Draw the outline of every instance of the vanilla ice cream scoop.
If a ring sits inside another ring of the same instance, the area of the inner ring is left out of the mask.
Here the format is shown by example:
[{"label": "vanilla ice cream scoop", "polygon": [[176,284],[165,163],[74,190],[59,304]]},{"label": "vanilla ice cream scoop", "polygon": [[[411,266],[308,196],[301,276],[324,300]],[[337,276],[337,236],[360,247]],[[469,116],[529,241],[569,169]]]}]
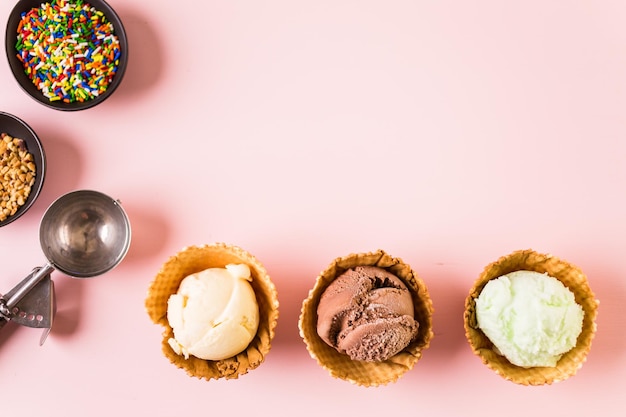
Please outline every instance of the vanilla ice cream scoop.
[{"label": "vanilla ice cream scoop", "polygon": [[577,339],[582,330],[584,312],[581,306],[576,303],[573,293],[558,280],[545,274],[531,271],[516,271],[489,281],[484,287],[476,301],[476,316],[478,325],[495,346],[497,350],[513,364],[522,367],[554,367],[562,355],[576,346]]},{"label": "vanilla ice cream scoop", "polygon": [[171,295],[168,301],[167,317],[175,337],[168,340],[169,344],[176,353],[187,358],[191,355],[206,360],[219,360],[231,357],[245,350],[256,334],[259,323],[259,310],[254,291],[250,283],[252,279],[249,266],[243,264],[230,264],[223,268],[210,268],[191,275],[183,279],[176,294]]}]

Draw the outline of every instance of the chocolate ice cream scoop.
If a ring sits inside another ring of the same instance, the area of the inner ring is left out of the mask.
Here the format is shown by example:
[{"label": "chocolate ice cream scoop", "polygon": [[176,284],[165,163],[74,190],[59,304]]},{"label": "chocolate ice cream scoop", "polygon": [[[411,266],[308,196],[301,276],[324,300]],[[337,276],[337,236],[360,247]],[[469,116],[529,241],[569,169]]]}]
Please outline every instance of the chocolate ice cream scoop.
[{"label": "chocolate ice cream scoop", "polygon": [[414,318],[414,308],[410,292],[402,280],[384,269],[371,266],[358,266],[345,272],[334,280],[326,289],[320,299],[317,310],[317,332],[324,341],[338,351],[347,354],[351,359],[372,362],[383,361],[403,350],[417,335],[419,324]]}]

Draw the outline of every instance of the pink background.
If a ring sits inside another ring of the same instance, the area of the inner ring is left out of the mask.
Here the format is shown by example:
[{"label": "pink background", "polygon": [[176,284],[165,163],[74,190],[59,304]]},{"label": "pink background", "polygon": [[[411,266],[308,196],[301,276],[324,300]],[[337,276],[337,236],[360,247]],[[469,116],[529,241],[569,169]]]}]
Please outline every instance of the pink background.
[{"label": "pink background", "polygon": [[[21,220],[0,229],[0,292],[6,292],[44,259],[38,240],[38,223],[48,205],[62,194],[77,189],[96,189],[121,200],[131,219],[134,239],[124,263],[104,276],[80,281],[54,271],[58,302],[57,321],[44,347],[38,347],[40,331],[10,324],[0,332],[0,408],[5,415],[101,416],[106,415],[270,415],[400,415],[624,415],[623,395],[626,376],[626,327],[624,323],[626,222],[626,120],[626,3],[622,1],[314,1],[167,1],[109,0],[122,19],[131,43],[129,67],[121,87],[102,106],[70,114],[45,108],[22,92],[12,77],[3,51],[0,63],[0,109],[24,119],[42,137],[49,164],[44,190],[33,208]],[[485,265],[515,250],[529,248],[554,254],[583,268],[600,302],[598,332],[586,364],[574,378],[551,386],[522,387],[501,379],[473,356],[464,336],[462,316],[465,295]],[[281,314],[272,350],[262,366],[237,380],[204,381],[191,378],[168,362],[160,352],[161,328],[151,323],[143,307],[148,284],[166,259],[184,246],[218,241],[236,244],[256,255],[265,265],[278,288]],[[380,248],[412,265],[428,286],[435,306],[435,338],[419,363],[394,385],[367,389],[334,379],[310,358],[296,328],[300,307],[317,274],[337,256]],[[0,1],[0,20],[5,22],[15,1]]]}]

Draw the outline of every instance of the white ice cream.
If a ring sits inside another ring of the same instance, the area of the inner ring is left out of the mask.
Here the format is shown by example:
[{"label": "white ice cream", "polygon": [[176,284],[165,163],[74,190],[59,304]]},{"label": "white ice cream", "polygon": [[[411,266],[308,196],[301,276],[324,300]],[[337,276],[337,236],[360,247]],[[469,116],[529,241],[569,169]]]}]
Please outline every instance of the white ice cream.
[{"label": "white ice cream", "polygon": [[231,357],[245,350],[256,334],[259,322],[259,310],[255,295],[251,285],[251,275],[249,267],[245,264],[231,265],[221,268],[212,268],[187,276],[181,283],[177,294],[171,295],[168,301],[167,318],[174,332],[174,338],[169,339],[169,344],[176,353],[187,358],[191,355],[206,360],[219,360]]},{"label": "white ice cream", "polygon": [[576,345],[577,338],[581,332],[584,313],[581,306],[576,303],[572,292],[558,280],[545,274],[529,271],[517,271],[492,280],[487,283],[476,300],[476,314],[478,325],[499,351],[503,355],[512,363],[522,367],[555,366],[560,357]]}]

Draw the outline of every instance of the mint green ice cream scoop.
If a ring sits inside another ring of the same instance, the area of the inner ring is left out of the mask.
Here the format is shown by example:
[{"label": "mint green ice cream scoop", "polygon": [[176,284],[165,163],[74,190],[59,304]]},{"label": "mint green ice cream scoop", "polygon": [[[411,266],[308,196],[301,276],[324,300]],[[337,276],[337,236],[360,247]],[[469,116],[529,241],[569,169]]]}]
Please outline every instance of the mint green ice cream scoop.
[{"label": "mint green ice cream scoop", "polygon": [[522,367],[554,367],[563,354],[576,346],[577,339],[582,330],[584,313],[582,307],[576,303],[573,293],[560,281],[546,274],[530,271],[516,271],[491,280],[485,285],[476,301],[476,317],[478,325],[495,346],[498,352],[507,358],[512,364]]}]

